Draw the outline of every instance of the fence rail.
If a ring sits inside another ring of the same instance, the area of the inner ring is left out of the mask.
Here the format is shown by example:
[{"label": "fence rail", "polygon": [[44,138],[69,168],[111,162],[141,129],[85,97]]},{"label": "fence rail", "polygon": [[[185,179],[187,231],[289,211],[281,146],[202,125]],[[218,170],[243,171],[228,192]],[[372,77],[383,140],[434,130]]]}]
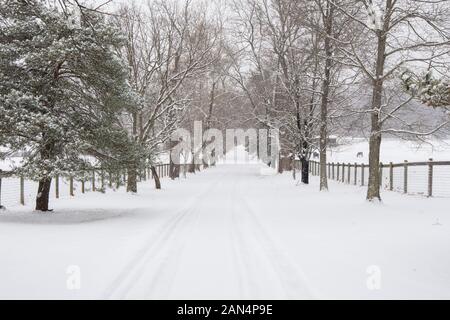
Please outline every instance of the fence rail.
[{"label": "fence rail", "polygon": [[[127,173],[126,169],[117,170],[99,169],[93,169],[74,173],[72,175],[58,176],[53,177],[50,198],[55,199],[73,197],[77,194],[93,191],[104,191],[107,189],[118,189],[122,186],[126,186],[127,177]],[[38,186],[38,182],[26,179],[24,177],[15,175],[12,172],[0,171],[0,206],[8,207],[29,204],[35,201]],[[155,166],[156,172],[160,178],[168,177],[170,173],[170,164],[160,164]],[[151,168],[149,167],[138,171],[137,181],[145,181],[149,179],[153,179]],[[188,164],[180,164],[180,174],[186,173]]]},{"label": "fence rail", "polygon": [[[380,163],[380,186],[386,190],[401,192],[407,194],[417,194],[429,197],[450,197],[450,161],[434,161],[430,158],[427,162],[409,162],[405,160],[403,163]],[[362,163],[333,163],[326,163],[327,173],[327,177],[332,180],[348,184],[363,186],[368,185],[369,169],[369,165]],[[320,175],[320,163],[316,161],[309,161],[310,173],[314,176]],[[299,166],[298,161],[296,166]]]}]

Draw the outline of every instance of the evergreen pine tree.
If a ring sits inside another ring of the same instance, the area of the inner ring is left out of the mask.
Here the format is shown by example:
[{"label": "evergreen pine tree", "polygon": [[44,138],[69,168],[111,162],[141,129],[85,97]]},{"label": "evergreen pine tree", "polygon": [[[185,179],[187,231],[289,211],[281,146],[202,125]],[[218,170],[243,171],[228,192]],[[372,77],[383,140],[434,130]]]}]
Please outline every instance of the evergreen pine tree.
[{"label": "evergreen pine tree", "polygon": [[135,104],[135,100],[127,81],[127,74],[114,49],[121,45],[122,39],[118,30],[106,23],[104,17],[97,13],[88,11],[82,13],[79,24],[72,24],[65,15],[54,8],[49,7],[39,0],[0,0],[0,145],[13,152],[20,151],[24,152],[24,158],[18,172],[39,182],[36,204],[36,210],[47,211],[52,176],[85,169],[91,164],[86,159],[85,155],[98,156],[100,160],[113,159],[117,162],[123,161],[123,156],[117,157],[116,152],[120,150],[124,154],[132,149],[128,147],[126,135],[117,120],[121,111]]}]

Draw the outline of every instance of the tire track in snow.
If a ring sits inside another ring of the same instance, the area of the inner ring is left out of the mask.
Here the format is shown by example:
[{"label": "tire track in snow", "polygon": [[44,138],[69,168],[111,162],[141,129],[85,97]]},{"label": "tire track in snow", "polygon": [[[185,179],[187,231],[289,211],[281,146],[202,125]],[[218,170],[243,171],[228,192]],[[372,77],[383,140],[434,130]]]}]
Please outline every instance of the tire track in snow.
[{"label": "tire track in snow", "polygon": [[[300,299],[298,298],[312,299],[317,295],[308,282],[304,273],[289,257],[280,246],[276,243],[262,224],[253,210],[245,199],[241,196],[242,192],[238,191],[234,200],[236,202],[242,204],[238,207],[243,210],[239,213],[248,217],[249,222],[248,224],[261,248],[264,252],[274,271],[288,299]],[[242,243],[246,242],[245,237],[250,235],[247,233],[242,236],[241,235]],[[241,228],[240,225],[236,224],[236,228]],[[250,262],[251,258],[246,261]]]},{"label": "tire track in snow", "polygon": [[228,193],[228,203],[230,203],[230,214],[231,226],[229,231],[230,233],[231,244],[233,255],[233,260],[236,274],[238,282],[238,288],[239,298],[245,298],[250,296],[250,289],[251,285],[247,279],[250,279],[251,275],[251,270],[249,270],[248,265],[245,261],[245,257],[246,253],[244,252],[242,244],[243,244],[242,236],[240,232],[238,232],[238,224],[236,218],[236,204],[234,200],[236,192],[236,180],[234,180],[232,191]]},{"label": "tire track in snow", "polygon": [[230,226],[233,246],[236,269],[240,286],[240,298],[249,299],[256,299],[280,296],[281,287],[274,276],[273,270],[267,268],[268,262],[268,257],[262,249],[260,243],[255,243],[255,239],[253,235],[253,226],[246,221],[245,217],[246,215],[242,206],[239,201],[240,188],[236,185],[241,183],[243,177],[239,176],[234,185],[230,193],[231,201],[231,222]]},{"label": "tire track in snow", "polygon": [[[246,237],[248,237],[250,233],[244,233],[241,229],[237,213],[236,212],[236,204],[233,204],[233,208],[231,214],[231,229],[232,243],[234,254],[236,270],[236,273],[238,277],[240,298],[247,298],[256,299],[258,295],[261,295],[262,291],[261,285],[259,283],[260,279],[255,275],[255,270],[261,270],[261,266],[259,263],[261,259],[255,253],[255,248],[251,245]],[[267,279],[261,279],[264,281]]]},{"label": "tire track in snow", "polygon": [[[105,299],[123,299],[127,297],[131,291],[139,285],[140,280],[146,272],[146,269],[153,269],[157,271],[153,274],[149,273],[150,279],[146,279],[144,286],[149,286],[142,292],[144,296],[156,293],[156,283],[160,283],[156,277],[164,278],[167,281],[173,280],[173,273],[177,272],[172,268],[178,265],[175,263],[171,263],[173,259],[178,259],[180,256],[185,243],[184,239],[179,239],[181,234],[185,234],[181,231],[186,231],[188,226],[190,225],[189,221],[193,213],[201,200],[220,180],[217,180],[209,185],[186,206],[180,210],[146,241],[144,246],[139,250],[106,291],[104,295]],[[166,281],[164,291],[167,293],[170,289]],[[170,264],[171,268],[163,268]],[[158,261],[154,261],[156,257],[159,257]],[[149,264],[153,268],[148,268]]]}]

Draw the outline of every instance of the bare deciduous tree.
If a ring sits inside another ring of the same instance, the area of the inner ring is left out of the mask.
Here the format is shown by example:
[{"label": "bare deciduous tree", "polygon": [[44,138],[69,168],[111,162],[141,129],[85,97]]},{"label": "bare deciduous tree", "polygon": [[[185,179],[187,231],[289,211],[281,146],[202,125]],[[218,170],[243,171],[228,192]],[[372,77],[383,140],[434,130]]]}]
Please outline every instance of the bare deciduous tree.
[{"label": "bare deciduous tree", "polygon": [[[344,14],[352,20],[353,26],[348,25],[354,32],[354,37],[348,42],[349,48],[345,47],[340,49],[346,63],[360,69],[370,82],[372,94],[370,106],[365,112],[369,114],[371,130],[369,142],[369,180],[367,196],[368,200],[380,199],[380,178],[379,171],[381,138],[383,133],[414,133],[409,130],[405,130],[393,128],[384,128],[384,124],[393,118],[398,119],[397,113],[410,102],[412,98],[404,98],[394,104],[393,95],[386,90],[386,85],[393,79],[405,68],[409,67],[418,68],[432,66],[437,69],[448,57],[449,51],[448,17],[450,9],[447,1],[376,0],[348,1],[332,0],[337,10]],[[433,130],[425,133],[413,132],[418,135],[429,134],[440,128],[439,126]]]},{"label": "bare deciduous tree", "polygon": [[141,96],[141,104],[138,112],[123,116],[123,126],[128,127],[133,139],[141,145],[144,151],[144,156],[129,164],[127,190],[137,192],[136,175],[142,159],[153,161],[158,152],[162,151],[162,146],[169,140],[171,135],[177,127],[191,99],[189,90],[185,90],[186,80],[198,77],[206,71],[213,61],[211,53],[216,44],[217,34],[213,24],[208,20],[206,14],[193,7],[190,2],[186,1],[183,7],[174,2],[150,2],[146,8],[124,7],[119,11],[119,16],[116,21],[127,37],[126,49],[120,52],[129,67],[129,76],[130,82],[135,90]]}]

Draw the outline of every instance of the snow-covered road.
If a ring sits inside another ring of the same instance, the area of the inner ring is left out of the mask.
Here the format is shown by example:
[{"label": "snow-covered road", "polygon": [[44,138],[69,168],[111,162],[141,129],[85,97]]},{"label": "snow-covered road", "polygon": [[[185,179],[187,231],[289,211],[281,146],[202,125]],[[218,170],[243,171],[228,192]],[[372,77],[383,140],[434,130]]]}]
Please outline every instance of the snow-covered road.
[{"label": "snow-covered road", "polygon": [[212,169],[199,190],[193,189],[182,198],[175,199],[184,206],[147,240],[144,246],[121,273],[106,292],[105,298],[176,298],[197,297],[202,298],[265,297],[309,298],[312,294],[299,268],[292,263],[261,224],[258,217],[246,203],[245,191],[252,187],[258,177],[258,168],[249,168],[245,166],[222,167]]},{"label": "snow-covered road", "polygon": [[[122,191],[99,194],[89,194],[73,199],[58,200],[55,204],[55,214],[28,214],[23,209],[0,214],[0,298],[189,298],[222,299],[255,298],[437,298],[450,297],[450,220],[448,216],[449,199],[429,199],[384,193],[385,204],[376,205],[364,203],[364,189],[332,183],[330,193],[319,193],[314,178],[310,186],[297,185],[288,174],[272,176],[260,175],[261,165],[222,165],[178,181],[163,181],[164,190],[156,192],[150,182],[141,183],[139,195],[129,195]],[[80,281],[80,288],[73,287],[74,278]]]}]

